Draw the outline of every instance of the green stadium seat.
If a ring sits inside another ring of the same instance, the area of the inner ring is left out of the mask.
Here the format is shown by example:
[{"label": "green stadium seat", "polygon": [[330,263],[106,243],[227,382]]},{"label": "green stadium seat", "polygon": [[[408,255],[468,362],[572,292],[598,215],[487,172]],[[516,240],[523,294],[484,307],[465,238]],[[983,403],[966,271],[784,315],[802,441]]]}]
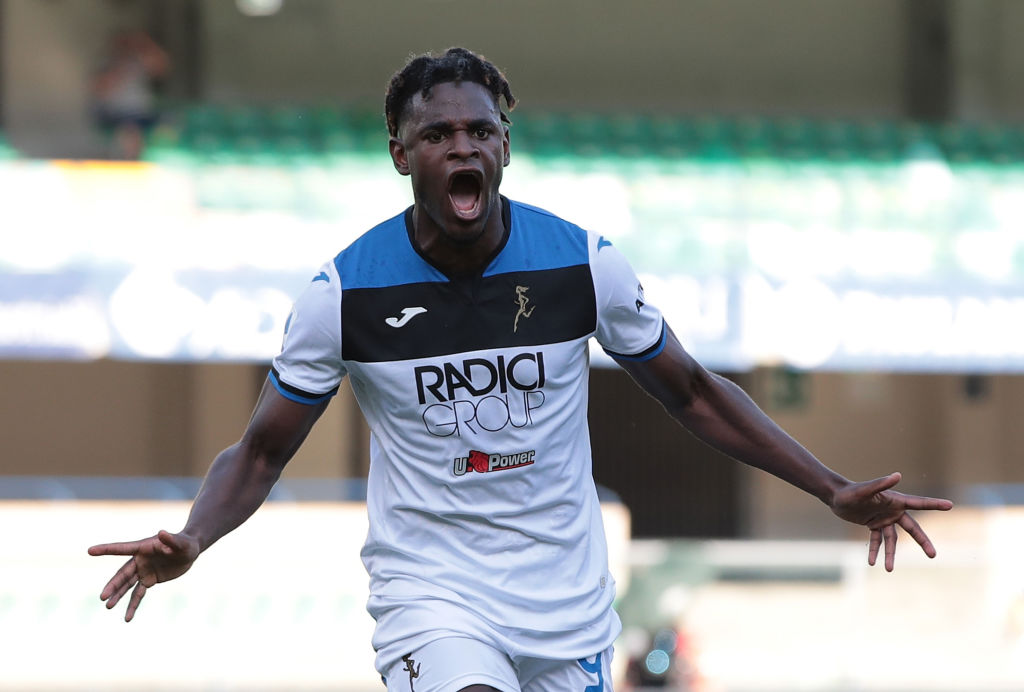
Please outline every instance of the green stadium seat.
[{"label": "green stadium seat", "polygon": [[322,150],[326,155],[331,156],[343,155],[352,152],[358,148],[358,139],[355,134],[350,130],[339,129],[326,133],[321,142]]},{"label": "green stadium seat", "polygon": [[[896,120],[818,120],[804,117],[633,115],[526,111],[512,113],[513,150],[530,154],[550,170],[595,172],[606,169],[627,177],[692,174],[695,169],[710,176],[756,175],[759,180],[788,180],[823,176],[886,182],[901,174],[902,162],[922,151],[934,157],[936,150],[959,170],[989,174],[993,167],[1024,163],[1024,129],[1018,127],[953,123],[940,126]],[[149,137],[145,159],[167,166],[190,166],[200,172],[202,204],[235,209],[288,209],[300,213],[332,215],[337,209],[335,177],[358,160],[378,162],[387,150],[387,135],[382,115],[372,110],[332,105],[234,105],[186,104]],[[724,194],[718,199],[700,199],[701,213],[728,214],[734,201]],[[778,211],[768,185],[760,213],[790,216],[801,210]],[[0,158],[6,154],[0,138]]]},{"label": "green stadium seat", "polygon": [[619,114],[608,119],[605,128],[609,149],[616,154],[625,158],[639,158],[653,153],[651,126],[649,119],[639,115],[625,115]]},{"label": "green stadium seat", "polygon": [[775,149],[774,142],[775,136],[771,125],[767,119],[747,116],[736,120],[730,129],[732,134],[732,147],[739,156],[748,159],[763,159],[772,157]]},{"label": "green stadium seat", "polygon": [[296,106],[275,106],[268,111],[266,118],[268,132],[271,136],[280,137],[310,138],[314,135],[315,127],[310,109]]},{"label": "green stadium seat", "polygon": [[563,145],[569,151],[579,156],[590,157],[599,156],[610,144],[611,133],[606,120],[594,114],[585,113],[565,115],[562,130],[564,134]]},{"label": "green stadium seat", "polygon": [[694,156],[706,161],[723,162],[737,159],[737,152],[735,147],[736,137],[736,123],[729,119],[712,116],[702,116],[691,121],[695,137]]},{"label": "green stadium seat", "polygon": [[322,158],[320,149],[311,138],[293,135],[285,135],[271,141],[270,146],[274,153],[274,157],[278,164],[290,167],[300,167],[318,164]]},{"label": "green stadium seat", "polygon": [[146,146],[143,151],[141,156],[141,160],[151,163],[172,168],[189,168],[199,164],[197,157],[190,151],[181,147],[171,147],[159,145],[153,146]]},{"label": "green stadium seat", "polygon": [[517,112],[511,114],[510,118],[513,122],[510,132],[513,151],[520,151],[547,157],[558,156],[568,151],[569,134],[566,129],[566,120],[558,114],[542,112]]},{"label": "green stadium seat", "polygon": [[688,121],[682,118],[666,116],[655,116],[648,122],[649,134],[654,149],[660,151],[667,149],[676,149],[687,151],[692,148],[694,139],[693,129]]},{"label": "green stadium seat", "polygon": [[934,127],[926,123],[914,122],[905,122],[898,125],[899,141],[904,148],[911,147],[919,144],[925,142],[937,145],[937,134]]},{"label": "green stadium seat", "polygon": [[987,160],[987,156],[977,127],[966,123],[946,123],[938,128],[936,135],[937,142],[945,157],[950,162],[962,164]]},{"label": "green stadium seat", "polygon": [[707,115],[695,117],[691,122],[693,128],[696,136],[702,141],[723,140],[731,138],[735,128],[734,123],[730,120],[725,118]]},{"label": "green stadium seat", "polygon": [[273,145],[273,141],[266,136],[258,136],[251,134],[246,134],[235,138],[231,142],[233,152],[239,162],[251,166],[282,166],[283,162],[279,158]]},{"label": "green stadium seat", "polygon": [[207,104],[194,104],[185,109],[182,126],[183,131],[189,136],[194,136],[200,133],[223,134],[227,129],[222,109],[216,106]]},{"label": "green stadium seat", "polygon": [[562,119],[551,113],[539,112],[522,112],[516,111],[509,116],[513,123],[510,129],[513,136],[522,140],[522,145],[531,147],[543,141],[555,140],[564,135],[560,130],[563,123]]},{"label": "green stadium seat", "polygon": [[825,159],[836,162],[849,161],[854,159],[860,154],[860,146],[857,127],[854,123],[846,120],[831,120],[814,126],[816,130],[816,138],[820,152]]},{"label": "green stadium seat", "polygon": [[988,124],[980,127],[977,133],[979,147],[984,153],[986,159],[994,163],[1001,164],[1012,163],[1020,158],[1020,148],[1021,140],[1013,128]]},{"label": "green stadium seat", "polygon": [[223,117],[227,134],[240,138],[251,137],[262,137],[267,135],[270,130],[267,113],[264,109],[246,106],[234,106],[224,110]]},{"label": "green stadium seat", "polygon": [[192,133],[183,143],[200,163],[226,163],[235,162],[238,158],[236,149],[232,140],[229,136],[219,133],[203,131],[204,132]]},{"label": "green stadium seat", "polygon": [[899,126],[895,123],[885,120],[871,120],[861,124],[858,130],[858,137],[860,149],[858,158],[881,163],[892,162],[901,158],[903,146]]},{"label": "green stadium seat", "polygon": [[827,149],[822,141],[820,128],[814,123],[803,118],[791,117],[781,119],[772,123],[773,141],[773,150],[779,158],[792,160],[827,159]]},{"label": "green stadium seat", "polygon": [[1008,150],[1006,156],[1009,163],[1020,163],[1024,162],[1024,128],[1016,127],[1014,128],[1009,128],[1009,133],[1007,139],[1007,144]]}]

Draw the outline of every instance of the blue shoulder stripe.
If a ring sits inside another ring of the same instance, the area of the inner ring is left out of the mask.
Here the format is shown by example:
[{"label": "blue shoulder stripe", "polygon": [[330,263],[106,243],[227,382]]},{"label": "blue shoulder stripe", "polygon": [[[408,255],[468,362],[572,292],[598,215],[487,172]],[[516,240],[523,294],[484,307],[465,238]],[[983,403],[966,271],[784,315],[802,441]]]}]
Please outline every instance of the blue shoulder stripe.
[{"label": "blue shoulder stripe", "polygon": [[443,274],[424,260],[415,250],[409,240],[403,212],[368,231],[335,257],[334,262],[345,289],[376,288],[407,284],[448,280]]},{"label": "blue shoulder stripe", "polygon": [[589,263],[588,238],[586,231],[544,210],[529,205],[511,201],[511,232],[507,244],[485,272],[485,276],[522,271],[549,270]]}]

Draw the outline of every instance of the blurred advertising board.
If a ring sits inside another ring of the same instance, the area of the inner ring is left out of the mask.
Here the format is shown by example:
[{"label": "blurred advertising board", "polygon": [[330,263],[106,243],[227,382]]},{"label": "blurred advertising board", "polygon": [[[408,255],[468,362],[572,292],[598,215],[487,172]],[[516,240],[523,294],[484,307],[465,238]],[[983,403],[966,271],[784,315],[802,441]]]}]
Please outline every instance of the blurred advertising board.
[{"label": "blurred advertising board", "polygon": [[[601,158],[536,158],[520,155],[507,170],[502,190],[511,197],[546,208],[610,239],[635,265],[649,301],[661,307],[684,344],[709,367],[737,370],[773,363],[808,369],[964,371],[1023,371],[1024,359],[1024,170],[950,166],[932,159],[882,165],[768,161],[727,163]],[[354,156],[290,167],[209,163],[187,165],[23,160],[1,161],[0,356],[11,358],[98,358],[266,361],[276,353],[292,300],[324,263],[366,229],[412,202],[407,180],[396,174],[387,156]]]}]

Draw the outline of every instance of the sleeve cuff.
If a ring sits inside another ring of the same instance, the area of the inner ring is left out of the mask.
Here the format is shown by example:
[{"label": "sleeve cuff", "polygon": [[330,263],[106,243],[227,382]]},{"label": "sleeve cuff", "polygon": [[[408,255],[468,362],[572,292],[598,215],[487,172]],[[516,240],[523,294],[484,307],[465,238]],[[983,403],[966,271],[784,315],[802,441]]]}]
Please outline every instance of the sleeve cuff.
[{"label": "sleeve cuff", "polygon": [[623,354],[612,351],[606,348],[604,350],[609,356],[616,360],[637,361],[645,361],[653,358],[660,354],[666,345],[667,337],[667,329],[664,319],[662,319],[660,337],[656,343],[639,353],[633,354]]},{"label": "sleeve cuff", "polygon": [[338,390],[337,386],[325,393],[312,393],[293,386],[281,381],[278,371],[272,367],[268,377],[276,390],[283,396],[288,399],[299,403],[311,405],[320,403],[329,399],[335,395]]}]

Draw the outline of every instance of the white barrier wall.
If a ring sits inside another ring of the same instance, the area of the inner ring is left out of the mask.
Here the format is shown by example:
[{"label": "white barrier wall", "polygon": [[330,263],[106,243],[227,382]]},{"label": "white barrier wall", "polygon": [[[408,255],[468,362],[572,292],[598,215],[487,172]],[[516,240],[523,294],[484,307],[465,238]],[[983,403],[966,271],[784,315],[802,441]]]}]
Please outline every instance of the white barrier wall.
[{"label": "white barrier wall", "polygon": [[[3,502],[0,513],[0,690],[331,690],[374,692],[382,689],[373,668],[372,621],[365,611],[367,578],[357,555],[367,527],[362,504],[271,503],[204,555],[188,575],[151,590],[132,624],[123,623],[123,605],[106,612],[97,596],[121,558],[87,556],[89,544],[149,536],[158,528],[178,529],[188,513],[186,503]],[[905,535],[901,540],[895,573],[866,566],[866,541],[683,541],[687,560],[666,568],[674,544],[662,541],[628,542],[629,519],[620,505],[603,506],[625,625],[675,622],[688,638],[699,689],[718,692],[785,690],[971,691],[1024,689],[1024,566],[1018,545],[1024,529],[1024,508],[959,508],[921,521],[938,547],[938,558],[928,561]],[[634,600],[650,590],[650,575],[659,568],[671,572],[638,614]],[[618,678],[630,651],[628,635],[617,647]]]},{"label": "white barrier wall", "polygon": [[[187,575],[151,589],[132,623],[122,621],[127,598],[112,612],[106,611],[97,595],[123,560],[117,557],[89,557],[85,550],[94,543],[140,539],[160,529],[179,530],[188,513],[187,503],[67,502],[0,502],[0,509],[0,690],[340,690],[352,692],[376,692],[384,690],[373,667],[374,653],[370,645],[373,622],[365,610],[368,578],[358,556],[367,528],[364,504],[271,503],[206,553]],[[621,593],[629,587],[625,562],[629,530],[628,513],[619,505],[603,506],[613,565]]]}]

